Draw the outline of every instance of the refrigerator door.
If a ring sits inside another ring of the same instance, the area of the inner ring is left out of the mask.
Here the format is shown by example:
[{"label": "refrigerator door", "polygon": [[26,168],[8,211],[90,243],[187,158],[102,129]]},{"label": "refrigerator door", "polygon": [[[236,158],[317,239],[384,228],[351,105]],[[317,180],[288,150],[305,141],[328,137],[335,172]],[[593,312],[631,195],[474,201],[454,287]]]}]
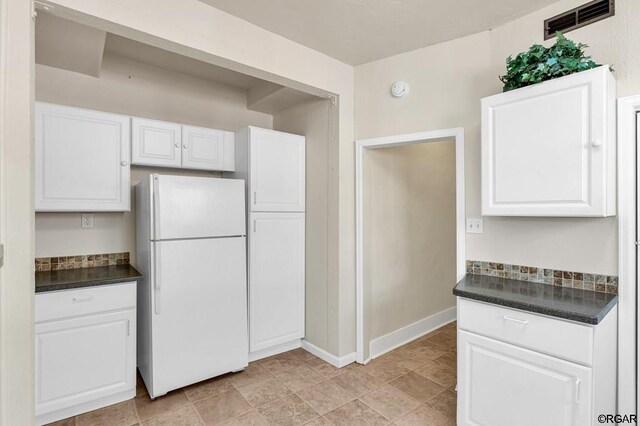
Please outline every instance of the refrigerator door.
[{"label": "refrigerator door", "polygon": [[153,234],[152,239],[156,241],[175,239],[220,237],[245,235],[245,210],[244,181],[233,179],[207,178],[178,176],[153,175]]},{"label": "refrigerator door", "polygon": [[248,365],[248,350],[245,237],[165,241],[154,243],[155,259],[155,270],[152,294],[152,364],[153,374],[151,396],[156,397],[172,390],[222,374],[244,368]]}]

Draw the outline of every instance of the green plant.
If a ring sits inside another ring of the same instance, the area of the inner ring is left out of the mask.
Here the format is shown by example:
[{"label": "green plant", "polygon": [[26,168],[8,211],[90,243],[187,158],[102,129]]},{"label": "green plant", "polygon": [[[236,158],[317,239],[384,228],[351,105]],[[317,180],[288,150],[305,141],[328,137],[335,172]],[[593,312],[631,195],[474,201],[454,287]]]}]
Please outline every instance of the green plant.
[{"label": "green plant", "polygon": [[548,48],[538,44],[531,46],[528,51],[518,54],[514,59],[510,56],[506,59],[507,74],[499,77],[504,84],[503,91],[507,91],[578,72],[601,66],[592,60],[590,56],[585,56],[584,48],[589,47],[585,44],[577,43],[568,39],[558,31],[555,44]]}]

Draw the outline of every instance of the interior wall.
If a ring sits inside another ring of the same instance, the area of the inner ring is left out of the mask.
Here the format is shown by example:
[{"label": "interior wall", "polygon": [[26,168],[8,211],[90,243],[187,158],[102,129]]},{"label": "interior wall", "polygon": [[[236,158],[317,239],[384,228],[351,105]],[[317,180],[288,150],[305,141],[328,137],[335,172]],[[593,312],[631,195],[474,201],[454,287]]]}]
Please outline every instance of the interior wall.
[{"label": "interior wall", "polygon": [[331,107],[330,101],[320,99],[303,103],[274,115],[273,128],[277,130],[306,136],[306,244],[305,249],[306,261],[305,272],[306,306],[305,339],[318,347],[327,347],[329,340],[329,282],[336,279],[330,277],[330,271],[336,269],[338,260],[337,255],[337,247],[333,246],[329,238],[329,229],[331,217],[330,204],[330,186],[329,181],[331,136],[335,137],[335,109]]},{"label": "interior wall", "polygon": [[[416,50],[356,67],[356,135],[357,139],[455,127],[465,127],[466,217],[481,217],[480,184],[480,98],[501,92],[502,87],[497,77],[505,71],[505,58],[527,49],[533,43],[551,44],[553,40],[543,42],[542,25],[544,19],[582,4],[583,0],[565,0],[489,31]],[[484,234],[466,234],[466,259],[508,263],[611,275],[617,274],[617,218],[524,218],[484,217]],[[613,64],[617,81],[617,95],[622,96],[640,92],[640,74],[632,71],[640,69],[640,57],[637,53],[640,40],[640,2],[633,0],[617,0],[616,16],[568,33],[569,38],[589,44],[588,52],[597,62]],[[401,100],[389,96],[390,84],[401,79],[411,84],[411,92]]]},{"label": "interior wall", "polygon": [[[196,78],[111,55],[104,55],[102,73],[99,78],[42,65],[36,65],[36,100],[98,110],[233,131],[248,125],[272,128],[273,117],[267,114],[246,110],[247,91],[245,90]],[[60,256],[128,251],[135,265],[135,202],[132,201],[132,211],[123,213],[94,213],[94,229],[82,229],[80,225],[80,213],[36,213],[36,257]],[[196,171],[133,166],[131,176],[132,186],[151,173],[158,173],[200,176],[221,176],[219,172]]]},{"label": "interior wall", "polygon": [[365,149],[363,162],[364,284],[369,293],[368,332],[370,340],[375,339],[456,305],[455,298],[451,292],[451,284],[456,278],[456,188],[455,141],[425,143],[378,149]]},{"label": "interior wall", "polygon": [[29,425],[34,423],[35,399],[34,276],[33,166],[34,162],[32,105],[33,99],[33,73],[34,43],[32,13],[32,4],[23,0],[0,0],[0,242],[4,247],[4,257],[0,264],[0,426]]}]

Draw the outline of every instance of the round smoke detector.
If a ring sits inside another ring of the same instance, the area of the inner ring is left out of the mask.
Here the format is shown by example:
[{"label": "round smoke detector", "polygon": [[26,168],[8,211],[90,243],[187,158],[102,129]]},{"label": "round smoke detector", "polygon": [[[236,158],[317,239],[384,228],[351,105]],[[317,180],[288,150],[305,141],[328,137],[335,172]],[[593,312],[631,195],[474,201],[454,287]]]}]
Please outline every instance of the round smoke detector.
[{"label": "round smoke detector", "polygon": [[391,92],[392,96],[397,97],[403,97],[409,92],[410,88],[409,84],[404,81],[396,81],[391,87]]}]

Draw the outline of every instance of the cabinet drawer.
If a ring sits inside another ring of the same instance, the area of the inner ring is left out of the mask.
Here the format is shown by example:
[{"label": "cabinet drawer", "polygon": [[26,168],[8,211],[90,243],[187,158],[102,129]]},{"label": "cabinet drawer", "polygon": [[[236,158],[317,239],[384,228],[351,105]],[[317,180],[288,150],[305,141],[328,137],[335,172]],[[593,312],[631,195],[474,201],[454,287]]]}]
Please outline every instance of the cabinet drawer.
[{"label": "cabinet drawer", "polygon": [[136,305],[136,283],[127,283],[52,292],[35,295],[35,323],[41,322],[121,309],[133,309]]},{"label": "cabinet drawer", "polygon": [[593,347],[594,331],[592,327],[503,307],[461,299],[458,301],[458,328],[465,330],[571,361],[591,366],[593,362]]}]

